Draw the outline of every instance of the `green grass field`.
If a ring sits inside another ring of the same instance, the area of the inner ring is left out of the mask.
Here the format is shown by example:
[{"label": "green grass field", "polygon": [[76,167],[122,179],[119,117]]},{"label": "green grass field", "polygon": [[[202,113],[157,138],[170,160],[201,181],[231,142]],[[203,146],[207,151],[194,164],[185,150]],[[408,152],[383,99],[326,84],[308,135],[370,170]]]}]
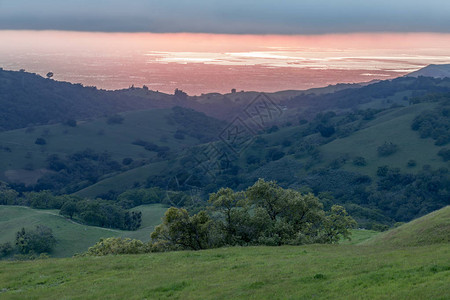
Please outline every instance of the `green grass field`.
[{"label": "green grass field", "polygon": [[5,299],[313,299],[445,299],[450,292],[450,266],[449,261],[450,245],[444,244],[410,248],[373,247],[353,245],[323,245],[270,247],[227,248],[195,252],[180,252],[117,256],[42,260],[27,262],[0,262],[0,298]]},{"label": "green grass field", "polygon": [[33,228],[38,224],[47,226],[51,228],[57,241],[54,251],[49,254],[53,257],[69,257],[77,253],[85,252],[91,246],[98,242],[100,238],[104,238],[116,236],[135,238],[145,241],[150,240],[150,234],[153,230],[155,226],[161,223],[161,218],[166,210],[165,206],[157,204],[158,205],[145,205],[137,207],[133,210],[139,210],[143,213],[142,218],[142,224],[140,229],[136,231],[125,231],[89,226],[76,223],[60,216],[56,210],[39,210],[26,207],[8,206],[0,206],[0,243],[10,242],[14,242],[15,237],[15,233],[23,227],[28,228]]},{"label": "green grass field", "polygon": [[[355,231],[353,241],[347,244],[268,247],[233,247],[193,252],[189,251],[98,257],[83,257],[15,262],[0,261],[0,299],[313,299],[447,299],[450,292],[450,243],[444,238],[449,236],[448,217],[450,206],[385,233],[359,230]],[[428,236],[430,231],[441,223],[447,224],[430,240],[422,240],[421,245],[405,247],[406,242],[398,244],[398,240],[408,241],[414,238]],[[397,235],[398,239],[384,238],[391,235]]]},{"label": "green grass field", "polygon": [[168,207],[164,205],[160,204],[155,204],[151,205],[143,205],[136,207],[131,210],[136,211],[142,211],[142,223],[140,228],[136,231],[129,231],[125,232],[122,236],[134,239],[138,239],[142,241],[146,242],[150,240],[150,235],[154,229],[157,225],[161,224],[161,220],[165,212],[167,211]]}]

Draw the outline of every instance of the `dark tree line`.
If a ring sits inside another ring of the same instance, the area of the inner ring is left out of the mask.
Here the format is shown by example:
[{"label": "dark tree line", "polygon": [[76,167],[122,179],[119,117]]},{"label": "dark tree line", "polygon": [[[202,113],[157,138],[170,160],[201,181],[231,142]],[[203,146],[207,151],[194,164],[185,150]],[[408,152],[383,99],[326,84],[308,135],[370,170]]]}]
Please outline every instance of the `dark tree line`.
[{"label": "dark tree line", "polygon": [[64,203],[60,210],[60,214],[68,217],[72,219],[74,217],[81,220],[88,225],[126,230],[136,230],[141,226],[142,218],[142,213],[140,212],[128,211],[117,205],[101,199],[91,200],[85,200],[87,199],[79,201],[69,201]]},{"label": "dark tree line", "polygon": [[[0,186],[0,205],[23,205],[38,209],[60,209],[60,214],[89,225],[127,230],[136,230],[140,227],[142,220],[142,214],[138,211],[128,211],[127,209],[144,203],[136,204],[122,197],[118,202],[113,202],[101,199],[85,199],[80,197],[69,195],[53,195],[51,191],[46,190],[38,192],[26,192],[21,195],[4,184]],[[137,201],[136,198],[131,198]]]}]

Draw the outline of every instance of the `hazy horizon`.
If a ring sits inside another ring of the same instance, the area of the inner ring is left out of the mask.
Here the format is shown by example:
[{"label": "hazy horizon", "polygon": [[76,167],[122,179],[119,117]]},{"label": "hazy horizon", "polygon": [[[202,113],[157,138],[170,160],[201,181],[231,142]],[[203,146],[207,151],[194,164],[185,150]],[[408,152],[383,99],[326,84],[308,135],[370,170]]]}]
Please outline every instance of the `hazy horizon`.
[{"label": "hazy horizon", "polygon": [[0,39],[5,42],[0,45],[0,68],[16,70],[22,69],[43,75],[50,71],[54,72],[55,79],[99,87],[105,89],[122,89],[133,85],[138,86],[147,85],[150,89],[170,93],[177,87],[193,95],[212,92],[226,93],[232,89],[270,92],[294,89],[299,90],[341,83],[367,82],[376,79],[385,79],[397,77],[419,69],[429,64],[450,63],[450,34],[426,33],[365,33],[314,35],[237,35],[184,33],[172,34],[138,33],[98,33],[55,31],[0,31]]}]

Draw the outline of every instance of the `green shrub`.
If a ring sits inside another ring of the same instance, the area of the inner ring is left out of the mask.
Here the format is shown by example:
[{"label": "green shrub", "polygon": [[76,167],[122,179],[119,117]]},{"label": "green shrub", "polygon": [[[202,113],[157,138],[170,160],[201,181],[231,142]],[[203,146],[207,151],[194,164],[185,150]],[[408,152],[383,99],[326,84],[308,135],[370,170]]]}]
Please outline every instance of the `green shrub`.
[{"label": "green shrub", "polygon": [[18,250],[21,254],[40,253],[51,252],[52,248],[56,244],[56,240],[53,235],[52,229],[48,227],[41,225],[37,225],[34,230],[31,230],[23,228],[18,232],[16,233],[16,237],[15,244]]},{"label": "green shrub", "polygon": [[89,248],[85,255],[92,256],[118,255],[119,254],[141,254],[149,252],[149,247],[140,240],[125,238],[108,238],[106,239],[102,239],[93,246]]},{"label": "green shrub", "polygon": [[430,137],[435,140],[435,145],[444,145],[450,142],[450,121],[448,117],[448,108],[439,107],[433,111],[427,111],[423,112],[414,119],[412,124],[411,129],[419,132],[421,138],[426,138]]},{"label": "green shrub", "polygon": [[389,167],[385,165],[386,166],[382,166],[378,167],[377,172],[377,176],[381,177],[385,177],[387,174],[389,170]]},{"label": "green shrub", "polygon": [[125,158],[122,160],[122,164],[126,166],[130,165],[133,161],[133,159],[131,158]]},{"label": "green shrub", "polygon": [[38,138],[35,140],[35,144],[38,145],[46,145],[47,143],[45,139],[43,138]]},{"label": "green shrub", "polygon": [[407,167],[415,167],[417,164],[418,163],[414,160],[409,160],[407,163]]},{"label": "green shrub", "polygon": [[393,154],[398,151],[398,146],[395,144],[391,142],[385,142],[385,143],[377,148],[378,155],[381,156],[388,156]]},{"label": "green shrub", "polygon": [[381,231],[379,232],[387,231],[389,228],[389,226],[382,224],[374,223],[376,224],[372,224],[371,229],[375,231]]},{"label": "green shrub", "polygon": [[367,164],[367,162],[364,157],[358,156],[360,157],[357,157],[353,160],[353,164],[356,166],[366,166]]},{"label": "green shrub", "polygon": [[441,149],[438,153],[438,155],[442,157],[443,161],[445,161],[445,162],[450,160],[450,149],[446,148]]},{"label": "green shrub", "polygon": [[14,249],[10,242],[8,242],[6,243],[0,244],[0,258],[10,255],[14,250]]}]

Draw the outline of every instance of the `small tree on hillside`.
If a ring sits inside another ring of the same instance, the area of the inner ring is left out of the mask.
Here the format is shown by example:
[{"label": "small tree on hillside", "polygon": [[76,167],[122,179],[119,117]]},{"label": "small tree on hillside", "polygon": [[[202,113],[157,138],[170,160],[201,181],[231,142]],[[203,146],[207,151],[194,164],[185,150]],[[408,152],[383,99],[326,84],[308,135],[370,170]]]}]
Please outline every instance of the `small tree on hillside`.
[{"label": "small tree on hillside", "polygon": [[398,146],[395,144],[391,142],[385,142],[385,143],[377,148],[378,155],[381,156],[388,156],[393,154],[398,151]]},{"label": "small tree on hillside", "polygon": [[35,144],[38,145],[46,145],[47,143],[45,139],[43,138],[38,138],[35,140]]},{"label": "small tree on hillside", "polygon": [[52,230],[48,227],[41,225],[37,225],[34,230],[26,230],[23,228],[18,232],[16,233],[16,237],[15,244],[19,252],[23,254],[36,253],[46,253],[51,251],[53,247],[56,243],[56,239],[54,238]]},{"label": "small tree on hillside", "polygon": [[64,216],[68,216],[71,220],[73,218],[74,214],[76,214],[78,211],[76,203],[73,201],[68,201],[64,203],[60,210],[60,214]]},{"label": "small tree on hillside", "polygon": [[163,218],[163,223],[155,228],[154,232],[151,235],[155,248],[162,250],[175,250],[180,249],[197,250],[206,249],[211,247],[209,231],[211,220],[206,212],[202,211],[190,217],[186,209],[172,207],[168,209]]},{"label": "small tree on hillside", "polygon": [[174,92],[174,96],[178,99],[182,100],[186,100],[188,96],[185,92],[177,88],[176,88]]}]

